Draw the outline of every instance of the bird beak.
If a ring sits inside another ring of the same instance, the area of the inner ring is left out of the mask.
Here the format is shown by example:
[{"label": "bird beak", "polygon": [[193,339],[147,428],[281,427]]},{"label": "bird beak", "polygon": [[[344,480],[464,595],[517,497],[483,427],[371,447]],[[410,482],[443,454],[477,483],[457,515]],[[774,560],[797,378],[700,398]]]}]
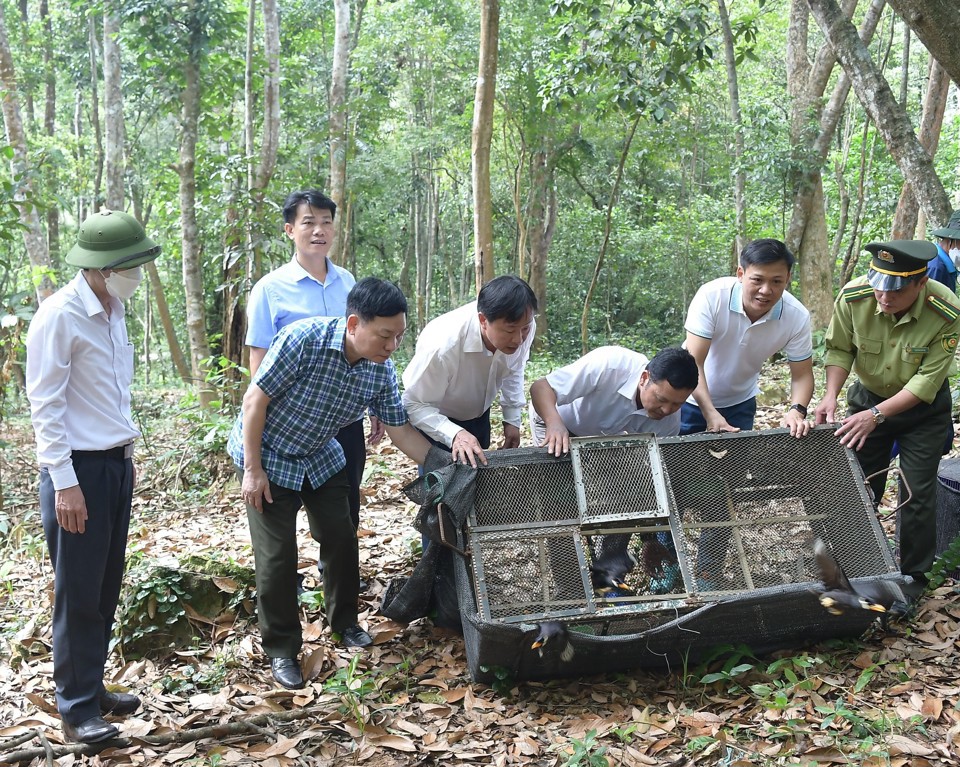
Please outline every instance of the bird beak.
[{"label": "bird beak", "polygon": [[541,639],[537,639],[532,643],[531,648],[532,649],[539,649],[544,646],[545,642]]},{"label": "bird beak", "polygon": [[865,607],[869,610],[878,612],[882,613],[886,613],[887,611],[883,605],[874,603],[868,603]]},{"label": "bird beak", "polygon": [[631,590],[629,586],[629,585],[622,581],[616,581],[615,584],[618,589],[630,591]]}]

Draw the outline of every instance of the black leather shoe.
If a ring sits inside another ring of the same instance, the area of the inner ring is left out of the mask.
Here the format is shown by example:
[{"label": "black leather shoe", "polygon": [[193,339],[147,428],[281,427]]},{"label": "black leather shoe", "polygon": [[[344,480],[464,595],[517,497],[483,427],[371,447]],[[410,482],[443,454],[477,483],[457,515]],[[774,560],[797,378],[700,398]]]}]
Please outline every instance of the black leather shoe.
[{"label": "black leather shoe", "polygon": [[271,667],[273,678],[282,686],[289,689],[299,689],[304,687],[304,682],[300,665],[296,658],[284,658],[271,658]]},{"label": "black leather shoe", "polygon": [[118,728],[112,724],[108,723],[101,717],[97,716],[86,720],[78,725],[72,725],[65,721],[61,722],[66,741],[84,743],[95,743],[117,737],[119,733]]},{"label": "black leather shoe", "polygon": [[101,714],[105,715],[110,714],[118,716],[125,716],[134,712],[140,708],[141,702],[140,698],[135,695],[126,693],[119,693],[104,691],[99,695],[99,703]]},{"label": "black leather shoe", "polygon": [[342,642],[343,646],[360,648],[369,646],[373,644],[373,640],[371,636],[358,625],[355,624],[341,631]]}]

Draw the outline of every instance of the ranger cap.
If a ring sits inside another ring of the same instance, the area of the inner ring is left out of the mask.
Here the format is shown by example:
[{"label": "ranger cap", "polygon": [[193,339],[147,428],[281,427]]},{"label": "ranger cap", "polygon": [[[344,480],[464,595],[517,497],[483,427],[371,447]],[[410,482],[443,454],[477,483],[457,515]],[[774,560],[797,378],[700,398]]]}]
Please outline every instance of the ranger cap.
[{"label": "ranger cap", "polygon": [[950,217],[946,227],[933,230],[932,235],[939,238],[947,239],[960,240],[960,210],[955,210]]},{"label": "ranger cap", "polygon": [[75,267],[101,269],[128,269],[156,259],[160,252],[160,246],[147,236],[143,227],[134,217],[124,212],[104,209],[87,218],[80,226],[77,242],[65,256],[65,262]]},{"label": "ranger cap", "polygon": [[901,289],[911,281],[926,273],[928,262],[939,254],[934,243],[921,240],[895,240],[887,242],[871,242],[864,246],[873,256],[868,274],[868,282],[877,291],[896,291]]}]

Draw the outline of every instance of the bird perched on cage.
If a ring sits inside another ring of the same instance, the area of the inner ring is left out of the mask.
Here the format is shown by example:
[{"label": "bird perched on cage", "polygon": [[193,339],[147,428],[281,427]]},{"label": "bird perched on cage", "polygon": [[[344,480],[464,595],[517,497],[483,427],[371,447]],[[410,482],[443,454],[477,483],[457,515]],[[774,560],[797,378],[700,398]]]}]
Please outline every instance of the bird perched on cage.
[{"label": "bird perched on cage", "polygon": [[634,596],[635,592],[626,584],[625,577],[637,566],[637,557],[628,549],[609,549],[596,557],[590,567],[592,585],[596,594],[604,598],[630,596]]},{"label": "bird perched on cage", "polygon": [[848,609],[863,609],[881,613],[896,612],[895,606],[899,606],[900,598],[893,586],[883,581],[879,581],[853,586],[841,567],[822,540],[817,539],[814,544],[814,552],[824,590],[819,594],[819,601],[831,614],[840,615]]},{"label": "bird perched on cage", "polygon": [[531,649],[538,649],[539,657],[544,658],[545,648],[556,650],[561,660],[568,663],[575,655],[575,649],[570,639],[568,631],[564,623],[557,621],[543,621],[537,625],[538,632],[531,645]]}]

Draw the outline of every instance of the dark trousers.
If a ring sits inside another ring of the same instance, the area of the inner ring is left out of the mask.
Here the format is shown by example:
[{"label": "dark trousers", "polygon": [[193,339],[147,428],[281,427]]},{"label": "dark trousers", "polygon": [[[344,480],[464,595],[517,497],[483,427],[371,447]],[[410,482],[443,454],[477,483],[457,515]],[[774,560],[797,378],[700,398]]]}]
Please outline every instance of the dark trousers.
[{"label": "dark trousers", "polygon": [[122,584],[133,487],[133,460],[123,458],[121,449],[119,457],[98,453],[73,453],[73,464],[85,502],[88,516],[84,534],[69,533],[58,525],[55,506],[55,490],[47,470],[42,470],[40,476],[40,503],[42,523],[55,577],[53,620],[53,671],[58,709],[64,721],[74,725],[99,715],[99,696],[103,689],[103,676],[116,609]]},{"label": "dark trousers", "polygon": [[[725,418],[730,425],[745,431],[753,429],[756,411],[756,398],[754,397],[732,406],[717,408],[718,412]],[[680,435],[686,435],[705,432],[707,424],[701,410],[698,406],[685,402],[681,408],[681,422]]]},{"label": "dark trousers", "polygon": [[[946,381],[931,404],[922,403],[901,414],[889,417],[869,436],[857,455],[865,476],[888,467],[894,441],[898,441],[900,468],[913,495],[909,503],[900,510],[900,568],[902,573],[914,577],[921,585],[926,582],[924,575],[930,569],[935,555],[936,539],[937,476],[946,432],[951,423],[951,397]],[[869,409],[885,399],[874,394],[857,381],[850,386],[846,397],[850,414]],[[886,481],[886,472],[870,481],[876,504],[882,498]]]},{"label": "dark trousers", "polygon": [[323,570],[324,601],[327,621],[333,631],[339,633],[357,623],[359,561],[356,531],[350,515],[348,478],[345,470],[341,470],[316,489],[307,480],[298,492],[269,482],[273,503],[265,503],[263,513],[247,504],[247,517],[254,551],[259,621],[263,648],[268,657],[296,658],[302,646],[302,634],[297,596],[297,556],[296,522],[299,509],[306,508],[311,535],[320,545],[319,555]]},{"label": "dark trousers", "polygon": [[336,440],[341,446],[345,455],[346,463],[345,469],[349,484],[349,498],[350,512],[355,528],[359,528],[359,514],[361,503],[360,491],[365,467],[366,455],[366,449],[363,418],[342,428],[336,436]]}]

